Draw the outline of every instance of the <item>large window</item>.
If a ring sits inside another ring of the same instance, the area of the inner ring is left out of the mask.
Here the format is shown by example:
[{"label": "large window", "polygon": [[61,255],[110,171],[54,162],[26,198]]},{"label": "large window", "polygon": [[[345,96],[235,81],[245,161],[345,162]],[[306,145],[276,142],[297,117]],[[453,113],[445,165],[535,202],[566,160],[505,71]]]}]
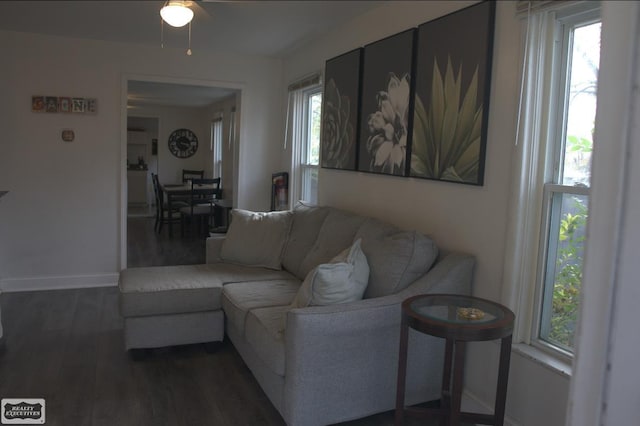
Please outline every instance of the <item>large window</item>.
[{"label": "large window", "polygon": [[301,199],[313,203],[317,203],[317,191],[319,159],[320,135],[320,129],[322,94],[318,89],[307,93],[305,97],[305,106],[306,110],[304,116],[304,135],[302,139],[301,184]]},{"label": "large window", "polygon": [[292,170],[293,178],[289,185],[293,201],[302,200],[313,204],[317,203],[318,172],[319,166],[320,130],[322,97],[322,88],[319,82],[318,76],[302,83],[290,91],[289,104],[290,108],[289,117],[291,121],[292,160]]},{"label": "large window", "polygon": [[572,356],[579,305],[589,205],[589,194],[600,50],[600,29],[599,14],[592,1],[559,9],[545,9],[529,17],[529,37],[526,87],[521,118],[523,151],[520,197],[524,202],[519,208],[519,214],[524,217],[537,212],[530,221],[529,231],[516,236],[523,259],[513,259],[533,273],[519,277],[530,290],[522,293],[536,296],[531,300],[520,305],[521,312],[532,311],[528,330],[519,337],[537,347],[563,357]]},{"label": "large window", "polygon": [[574,336],[580,297],[589,195],[591,159],[596,108],[597,84],[600,46],[600,23],[578,18],[562,21],[560,28],[562,39],[561,70],[559,78],[560,87],[557,106],[558,116],[552,129],[552,153],[547,162],[551,177],[544,186],[544,206],[545,222],[543,238],[545,243],[544,264],[540,274],[543,278],[539,322],[539,338],[545,343],[571,353],[574,347]]},{"label": "large window", "polygon": [[222,177],[222,151],[223,139],[222,141],[223,133],[223,121],[222,117],[220,117],[211,122],[211,145],[213,157],[212,159],[213,163],[213,171],[212,178]]}]

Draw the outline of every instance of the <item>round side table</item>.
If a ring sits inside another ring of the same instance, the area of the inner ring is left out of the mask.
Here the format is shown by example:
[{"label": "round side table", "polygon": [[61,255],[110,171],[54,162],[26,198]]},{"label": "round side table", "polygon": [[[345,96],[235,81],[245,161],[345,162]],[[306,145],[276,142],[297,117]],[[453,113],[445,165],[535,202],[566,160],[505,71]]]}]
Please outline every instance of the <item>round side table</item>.
[{"label": "round side table", "polygon": [[[426,418],[438,417],[449,425],[458,425],[463,422],[503,426],[511,349],[513,325],[515,316],[511,310],[495,302],[470,296],[438,294],[413,296],[402,303],[402,315],[395,420],[396,426],[403,424],[405,415]],[[409,328],[434,336],[446,339],[440,408],[404,407],[408,338]],[[495,340],[501,339],[500,357],[494,415],[460,412],[466,342]]]}]

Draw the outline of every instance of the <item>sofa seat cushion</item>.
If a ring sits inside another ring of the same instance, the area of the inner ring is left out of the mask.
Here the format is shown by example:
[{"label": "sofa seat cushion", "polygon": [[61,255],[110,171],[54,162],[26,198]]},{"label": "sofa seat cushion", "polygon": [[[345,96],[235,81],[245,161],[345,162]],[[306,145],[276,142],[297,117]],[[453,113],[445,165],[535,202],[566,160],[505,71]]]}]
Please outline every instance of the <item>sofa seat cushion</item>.
[{"label": "sofa seat cushion", "polygon": [[244,336],[246,318],[249,311],[258,308],[286,305],[287,309],[298,292],[300,285],[300,280],[296,279],[291,279],[287,280],[254,281],[246,282],[238,282],[225,285],[222,292],[222,306],[228,320],[239,333]]},{"label": "sofa seat cushion", "polygon": [[246,341],[250,344],[257,355],[273,372],[283,377],[285,373],[285,353],[284,334],[282,325],[285,321],[289,306],[272,306],[274,307],[259,308],[251,310],[247,316],[245,330]]},{"label": "sofa seat cushion", "polygon": [[240,265],[231,263],[215,263],[206,265],[211,273],[224,284],[239,282],[254,281],[281,280],[296,279],[291,273],[283,270],[275,270],[271,269]]},{"label": "sofa seat cushion", "polygon": [[163,266],[132,268],[125,269],[120,273],[119,284],[119,301],[121,315],[125,317],[157,315],[208,311],[221,309],[221,299],[222,281],[212,274],[208,265],[183,265],[179,266]]}]

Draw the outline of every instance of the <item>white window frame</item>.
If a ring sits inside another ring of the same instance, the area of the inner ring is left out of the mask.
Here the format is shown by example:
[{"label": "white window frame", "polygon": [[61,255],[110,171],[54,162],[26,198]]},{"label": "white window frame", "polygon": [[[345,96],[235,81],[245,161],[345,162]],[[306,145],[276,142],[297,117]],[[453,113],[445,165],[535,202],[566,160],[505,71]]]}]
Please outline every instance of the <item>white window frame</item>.
[{"label": "white window frame", "polygon": [[310,175],[315,172],[317,176],[319,169],[319,164],[311,164],[309,161],[309,129],[311,118],[311,112],[309,105],[311,97],[318,94],[322,95],[322,85],[318,83],[299,89],[290,92],[291,117],[292,163],[292,178],[290,184],[291,201],[295,202],[299,200],[315,204],[317,201],[317,193],[310,195]]},{"label": "white window frame", "polygon": [[544,292],[543,284],[546,261],[549,225],[546,213],[551,204],[551,194],[558,191],[588,195],[589,189],[557,185],[554,179],[558,174],[558,167],[562,167],[561,149],[555,142],[559,140],[558,129],[563,129],[564,105],[560,97],[566,88],[561,85],[566,82],[568,53],[563,39],[568,32],[563,29],[582,22],[599,20],[599,5],[594,2],[580,2],[548,7],[528,17],[525,56],[522,99],[513,180],[515,186],[510,206],[509,240],[505,258],[503,301],[517,312],[514,333],[514,342],[527,345],[540,351],[542,359],[556,359],[569,366],[573,355],[538,338],[541,316],[541,305]]}]

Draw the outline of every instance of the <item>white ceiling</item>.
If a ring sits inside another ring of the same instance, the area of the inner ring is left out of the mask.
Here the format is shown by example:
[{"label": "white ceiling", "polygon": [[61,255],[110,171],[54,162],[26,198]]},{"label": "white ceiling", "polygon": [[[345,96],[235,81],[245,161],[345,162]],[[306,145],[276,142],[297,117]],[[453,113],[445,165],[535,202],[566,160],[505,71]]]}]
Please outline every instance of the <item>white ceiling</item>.
[{"label": "white ceiling", "polygon": [[[345,1],[193,1],[191,6],[195,13],[192,25],[192,49],[195,55],[198,50],[207,49],[245,54],[281,57],[312,39],[384,2],[378,1]],[[0,30],[8,30],[160,46],[161,30],[159,11],[165,1],[0,1]],[[177,29],[164,24],[165,46],[187,48],[188,27]]]},{"label": "white ceiling", "polygon": [[[356,16],[385,2],[379,1],[193,1],[190,7],[196,12],[192,25],[192,51],[195,56],[202,50],[211,50],[251,55],[282,57],[320,35]],[[157,46],[161,44],[161,29],[159,11],[165,1],[16,1],[0,1],[0,30],[5,30]],[[129,82],[129,106],[160,105],[185,106],[204,106],[233,94],[232,90],[219,88],[143,82]],[[188,48],[188,27],[177,29],[165,24],[163,30],[164,46],[171,47]]]}]

